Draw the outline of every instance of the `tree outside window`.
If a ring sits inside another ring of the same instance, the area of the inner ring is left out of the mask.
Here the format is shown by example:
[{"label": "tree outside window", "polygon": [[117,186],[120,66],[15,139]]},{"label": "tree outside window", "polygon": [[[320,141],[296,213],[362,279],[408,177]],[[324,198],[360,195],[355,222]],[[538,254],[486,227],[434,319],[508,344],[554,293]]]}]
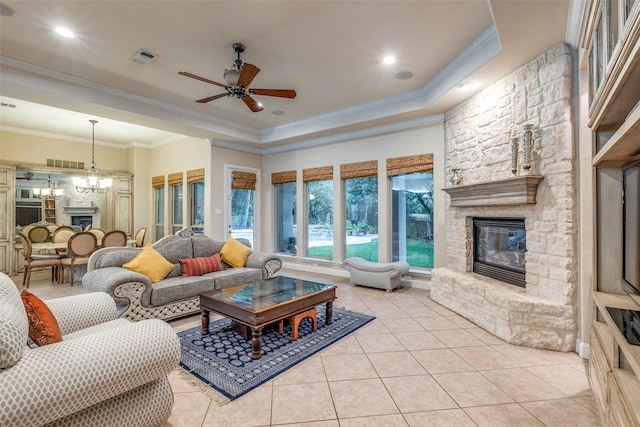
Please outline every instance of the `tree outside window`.
[{"label": "tree outside window", "polygon": [[276,213],[276,252],[294,255],[297,253],[297,240],[296,235],[297,231],[296,222],[296,181],[274,185]]},{"label": "tree outside window", "polygon": [[333,180],[318,180],[306,182],[307,192],[307,205],[308,209],[307,216],[307,252],[308,256],[313,257],[329,259],[333,259]]},{"label": "tree outside window", "polygon": [[433,268],[433,172],[418,172],[396,175],[392,176],[392,253],[393,261],[407,261],[412,267]]},{"label": "tree outside window", "polygon": [[179,231],[184,227],[183,212],[183,184],[176,184],[170,186],[171,194],[171,224],[172,233],[174,234]]},{"label": "tree outside window", "polygon": [[195,233],[202,234],[204,233],[204,181],[198,181],[190,184],[191,203],[190,206],[190,216],[191,228]]},{"label": "tree outside window", "polygon": [[165,202],[164,191],[164,186],[154,188],[155,198],[155,239],[157,240],[164,237],[165,216],[164,215]]},{"label": "tree outside window", "polygon": [[366,260],[374,262],[378,262],[378,182],[377,175],[359,178],[345,179],[346,237],[346,257],[360,257]]}]

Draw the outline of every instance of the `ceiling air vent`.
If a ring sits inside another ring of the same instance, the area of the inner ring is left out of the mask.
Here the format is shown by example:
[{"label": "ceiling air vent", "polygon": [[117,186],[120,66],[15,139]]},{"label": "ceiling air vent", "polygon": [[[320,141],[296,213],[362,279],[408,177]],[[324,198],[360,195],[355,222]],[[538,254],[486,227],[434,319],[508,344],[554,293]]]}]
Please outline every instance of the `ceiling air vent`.
[{"label": "ceiling air vent", "polygon": [[153,60],[158,56],[142,49],[135,54],[133,56],[130,60],[133,62],[143,65],[146,65],[153,61]]}]

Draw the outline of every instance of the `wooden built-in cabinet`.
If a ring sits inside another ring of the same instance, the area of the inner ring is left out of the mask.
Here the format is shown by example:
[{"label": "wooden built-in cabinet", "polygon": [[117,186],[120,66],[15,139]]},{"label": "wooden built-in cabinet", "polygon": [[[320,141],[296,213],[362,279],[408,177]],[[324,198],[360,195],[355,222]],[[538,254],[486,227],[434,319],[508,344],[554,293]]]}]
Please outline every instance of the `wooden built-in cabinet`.
[{"label": "wooden built-in cabinet", "polygon": [[42,221],[52,224],[57,224],[58,222],[59,209],[58,206],[58,200],[52,199],[45,199],[42,203]]},{"label": "wooden built-in cabinet", "polygon": [[640,310],[640,305],[623,292],[622,271],[622,220],[622,169],[640,157],[640,0],[598,0],[587,4],[586,17],[582,27],[582,46],[587,53],[589,108],[588,125],[592,132],[592,162],[594,179],[595,227],[595,262],[594,319],[591,327],[589,377],[606,426],[640,426],[640,346],[629,344],[613,320],[606,307]]}]

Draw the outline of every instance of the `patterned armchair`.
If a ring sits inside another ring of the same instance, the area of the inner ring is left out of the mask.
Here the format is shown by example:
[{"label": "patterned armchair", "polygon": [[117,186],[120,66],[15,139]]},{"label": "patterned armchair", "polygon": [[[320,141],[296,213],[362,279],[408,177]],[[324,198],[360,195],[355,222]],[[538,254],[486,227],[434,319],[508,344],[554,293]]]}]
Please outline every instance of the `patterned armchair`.
[{"label": "patterned armchair", "polygon": [[0,409],[0,426],[67,426],[112,425],[158,426],[169,417],[173,404],[173,396],[167,377],[168,373],[177,367],[180,355],[179,341],[175,333],[165,322],[153,319],[135,323],[116,318],[116,305],[108,294],[98,292],[49,300],[45,302],[53,313],[63,334],[63,341],[31,349],[27,344],[29,327],[26,312],[17,287],[5,274],[0,273]]}]

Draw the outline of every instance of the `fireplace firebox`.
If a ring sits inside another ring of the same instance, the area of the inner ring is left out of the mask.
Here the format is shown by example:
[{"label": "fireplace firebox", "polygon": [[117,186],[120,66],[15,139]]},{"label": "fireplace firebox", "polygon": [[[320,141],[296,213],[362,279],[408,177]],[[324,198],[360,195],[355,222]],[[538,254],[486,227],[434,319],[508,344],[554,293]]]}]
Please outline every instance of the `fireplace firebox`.
[{"label": "fireplace firebox", "polygon": [[92,220],[93,220],[91,215],[72,215],[71,217],[71,221],[72,225],[79,226],[84,230],[87,226],[92,226]]},{"label": "fireplace firebox", "polygon": [[473,272],[521,287],[525,287],[525,272],[526,232],[524,218],[483,218],[473,217],[472,221],[473,225]]}]

